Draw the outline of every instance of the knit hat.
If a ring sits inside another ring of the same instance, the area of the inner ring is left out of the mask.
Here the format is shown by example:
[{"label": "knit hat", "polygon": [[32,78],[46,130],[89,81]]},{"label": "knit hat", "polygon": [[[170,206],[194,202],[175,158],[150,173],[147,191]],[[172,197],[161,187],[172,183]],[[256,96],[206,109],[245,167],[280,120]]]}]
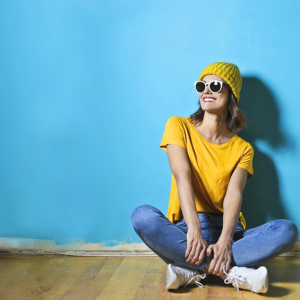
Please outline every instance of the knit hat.
[{"label": "knit hat", "polygon": [[242,78],[239,69],[236,65],[232,63],[221,62],[217,62],[211,64],[204,69],[201,74],[198,80],[200,81],[206,75],[217,75],[229,84],[233,93],[237,100],[237,104],[239,102],[240,92],[242,85]]}]

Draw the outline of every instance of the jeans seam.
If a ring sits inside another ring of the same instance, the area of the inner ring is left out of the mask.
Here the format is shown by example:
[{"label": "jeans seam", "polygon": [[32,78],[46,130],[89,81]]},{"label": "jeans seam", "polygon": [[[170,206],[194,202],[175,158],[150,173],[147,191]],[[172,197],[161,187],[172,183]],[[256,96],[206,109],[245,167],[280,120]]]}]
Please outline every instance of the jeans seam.
[{"label": "jeans seam", "polygon": [[269,221],[271,224],[271,226],[260,231],[254,234],[248,236],[244,238],[239,239],[239,240],[234,243],[233,243],[232,247],[239,242],[243,241],[251,237],[253,237],[261,233],[262,232],[267,230],[270,229],[274,228],[274,223],[273,221]]}]

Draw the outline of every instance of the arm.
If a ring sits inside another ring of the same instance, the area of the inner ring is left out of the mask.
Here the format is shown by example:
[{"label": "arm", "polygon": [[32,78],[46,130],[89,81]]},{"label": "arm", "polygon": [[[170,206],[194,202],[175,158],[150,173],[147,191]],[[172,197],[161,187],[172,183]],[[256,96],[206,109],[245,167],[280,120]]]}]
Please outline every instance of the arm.
[{"label": "arm", "polygon": [[182,212],[186,223],[189,229],[191,227],[201,228],[196,209],[194,198],[194,193],[191,182],[191,171],[187,153],[186,150],[177,145],[169,144],[167,146],[167,153],[171,169],[177,185],[179,199]]},{"label": "arm", "polygon": [[202,235],[201,226],[196,208],[193,188],[191,182],[191,170],[188,156],[185,149],[178,145],[172,144],[167,144],[167,152],[170,166],[176,182],[181,209],[186,223],[188,227],[187,238],[187,248],[185,256],[187,263],[200,265],[205,255],[207,244]]},{"label": "arm", "polygon": [[224,200],[223,205],[224,210],[223,219],[223,227],[222,232],[217,243],[208,247],[209,256],[213,250],[214,254],[213,258],[210,263],[207,267],[208,273],[216,275],[223,274],[223,264],[225,267],[226,272],[229,272],[231,260],[232,252],[232,242],[233,236],[238,220],[241,208],[242,200],[242,193],[245,187],[247,179],[247,170],[239,167],[237,167],[234,171],[231,177]]},{"label": "arm", "polygon": [[237,167],[234,171],[231,177],[224,200],[223,205],[224,210],[223,221],[223,227],[220,239],[223,239],[232,241],[235,230],[239,217],[241,209],[242,201],[242,194],[247,182],[247,170]]}]

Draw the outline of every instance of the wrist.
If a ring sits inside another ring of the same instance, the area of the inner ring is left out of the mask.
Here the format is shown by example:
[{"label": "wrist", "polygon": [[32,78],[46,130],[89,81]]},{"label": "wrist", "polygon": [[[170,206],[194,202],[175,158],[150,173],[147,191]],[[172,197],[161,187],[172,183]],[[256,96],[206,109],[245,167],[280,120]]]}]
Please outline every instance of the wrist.
[{"label": "wrist", "polygon": [[219,238],[218,243],[219,241],[222,242],[228,242],[232,243],[233,239],[232,235],[228,234],[222,233],[220,237]]},{"label": "wrist", "polygon": [[200,230],[201,229],[200,224],[199,222],[191,222],[187,224],[188,229],[196,230]]}]

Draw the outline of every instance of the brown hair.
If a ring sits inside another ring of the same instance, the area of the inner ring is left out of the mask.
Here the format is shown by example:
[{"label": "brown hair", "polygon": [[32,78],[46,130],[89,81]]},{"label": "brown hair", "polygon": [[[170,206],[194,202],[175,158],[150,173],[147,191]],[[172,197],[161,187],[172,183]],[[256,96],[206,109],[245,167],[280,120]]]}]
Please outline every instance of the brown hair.
[{"label": "brown hair", "polygon": [[[229,130],[235,134],[238,134],[239,132],[244,126],[247,127],[247,119],[238,106],[236,97],[234,95],[231,89],[229,89],[229,90],[228,113],[226,121],[226,125]],[[201,124],[202,123],[205,111],[202,110],[200,103],[200,99],[198,100],[199,108],[196,112],[191,115],[190,116],[191,121],[196,125]]]}]

